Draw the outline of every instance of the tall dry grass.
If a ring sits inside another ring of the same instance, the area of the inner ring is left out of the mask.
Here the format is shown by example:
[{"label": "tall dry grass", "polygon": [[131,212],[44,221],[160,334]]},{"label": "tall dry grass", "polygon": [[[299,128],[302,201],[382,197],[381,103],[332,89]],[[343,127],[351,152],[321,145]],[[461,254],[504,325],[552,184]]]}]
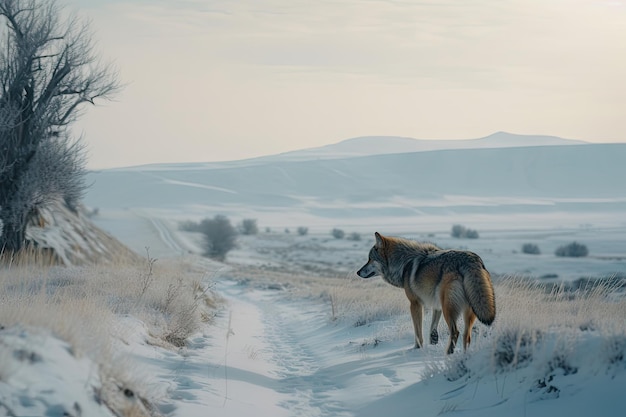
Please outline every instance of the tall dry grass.
[{"label": "tall dry grass", "polygon": [[148,343],[174,348],[184,345],[186,339],[212,318],[219,299],[212,291],[210,277],[191,263],[184,261],[163,261],[146,258],[142,263],[122,262],[117,264],[75,267],[61,267],[43,253],[25,252],[0,264],[0,325],[5,327],[18,326],[47,329],[70,344],[75,355],[88,357],[100,366],[101,379],[104,387],[114,387],[108,390],[103,388],[103,396],[108,393],[110,401],[125,405],[117,411],[122,415],[147,415],[146,407],[140,402],[129,405],[127,400],[117,402],[114,397],[125,398],[124,389],[134,393],[134,399],[151,395],[145,392],[140,381],[133,380],[132,366],[122,359],[115,346],[115,340],[123,337],[127,331],[117,318],[126,315],[134,316],[146,324]]},{"label": "tall dry grass", "polygon": [[[439,361],[437,366],[443,366],[440,371],[467,367],[466,358],[472,355],[486,355],[480,366],[495,372],[510,369],[529,363],[540,352],[543,359],[549,358],[552,353],[558,355],[581,346],[580,342],[587,337],[597,338],[602,354],[607,356],[607,364],[613,360],[626,357],[626,295],[619,280],[606,279],[587,282],[583,285],[560,284],[549,284],[521,277],[498,277],[494,283],[497,308],[496,320],[490,328],[479,323],[474,326],[472,344],[466,356],[461,350],[443,362]],[[312,275],[272,272],[247,268],[239,271],[234,271],[233,275],[259,286],[275,286],[289,292],[294,297],[321,301],[328,306],[328,316],[330,321],[343,321],[349,325],[358,326],[379,322],[377,340],[405,339],[412,344],[413,333],[408,302],[403,290],[393,287],[379,279],[364,280],[351,273],[342,276],[320,277]],[[448,330],[443,320],[439,323],[440,343],[447,343]],[[427,310],[423,324],[426,329],[431,318]]]},{"label": "tall dry grass", "polygon": [[558,389],[545,384],[557,375],[574,375],[581,369],[593,372],[606,371],[616,364],[626,365],[626,296],[613,280],[598,280],[576,289],[566,284],[547,284],[519,277],[507,277],[497,282],[494,286],[496,292],[497,312],[496,320],[490,328],[480,326],[476,329],[470,349],[465,353],[456,354],[426,370],[428,376],[441,373],[451,380],[473,375],[479,377],[526,370],[530,389]]}]

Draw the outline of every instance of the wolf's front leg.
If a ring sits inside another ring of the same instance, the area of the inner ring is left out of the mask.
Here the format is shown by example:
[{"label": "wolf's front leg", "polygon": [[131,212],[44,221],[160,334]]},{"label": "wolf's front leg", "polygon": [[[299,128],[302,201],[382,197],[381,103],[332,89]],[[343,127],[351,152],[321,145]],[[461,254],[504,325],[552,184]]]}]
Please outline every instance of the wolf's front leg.
[{"label": "wolf's front leg", "polygon": [[414,327],[415,339],[415,348],[419,348],[423,347],[422,325],[423,311],[423,307],[421,303],[417,300],[411,300],[410,310],[413,323]]}]

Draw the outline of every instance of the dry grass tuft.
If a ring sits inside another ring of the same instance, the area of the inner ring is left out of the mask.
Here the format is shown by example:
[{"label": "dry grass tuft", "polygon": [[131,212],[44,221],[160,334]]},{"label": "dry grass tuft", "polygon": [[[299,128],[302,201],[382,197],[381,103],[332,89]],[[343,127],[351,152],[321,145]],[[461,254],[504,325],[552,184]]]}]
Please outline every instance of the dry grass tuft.
[{"label": "dry grass tuft", "polygon": [[212,318],[220,299],[211,291],[211,282],[205,272],[184,261],[161,262],[149,258],[142,263],[122,262],[117,264],[75,267],[57,266],[38,251],[24,252],[0,269],[0,325],[7,327],[18,325],[50,329],[55,335],[69,343],[77,356],[86,355],[100,366],[101,379],[103,383],[102,400],[121,416],[136,416],[151,415],[146,398],[151,394],[141,392],[141,382],[132,378],[132,366],[119,358],[112,341],[125,333],[116,317],[127,315],[133,316],[145,323],[150,343],[173,347],[183,346],[187,338]]},{"label": "dry grass tuft", "polygon": [[623,293],[616,293],[616,289],[611,280],[601,280],[573,290],[568,284],[552,285],[517,277],[508,277],[494,284],[498,309],[496,320],[491,328],[487,329],[483,326],[469,352],[483,358],[475,360],[467,355],[454,356],[448,360],[444,370],[453,380],[468,373],[505,372],[526,367],[533,362],[537,368],[552,371],[557,368],[566,374],[575,373],[577,369],[572,359],[580,356],[589,357],[589,351],[581,355],[580,351],[588,348],[590,339],[597,340],[598,351],[593,353],[606,366],[622,361],[626,350],[626,298]]}]

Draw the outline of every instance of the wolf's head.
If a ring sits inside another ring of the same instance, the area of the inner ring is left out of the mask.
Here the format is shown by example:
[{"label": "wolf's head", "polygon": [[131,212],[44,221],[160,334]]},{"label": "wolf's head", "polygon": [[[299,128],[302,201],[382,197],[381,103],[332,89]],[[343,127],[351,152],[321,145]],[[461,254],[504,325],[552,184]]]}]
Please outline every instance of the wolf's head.
[{"label": "wolf's head", "polygon": [[385,258],[383,250],[385,242],[385,238],[377,232],[375,234],[376,242],[372,248],[370,249],[368,261],[366,264],[357,271],[357,275],[362,278],[370,278],[375,276],[382,275],[382,269],[385,262]]}]

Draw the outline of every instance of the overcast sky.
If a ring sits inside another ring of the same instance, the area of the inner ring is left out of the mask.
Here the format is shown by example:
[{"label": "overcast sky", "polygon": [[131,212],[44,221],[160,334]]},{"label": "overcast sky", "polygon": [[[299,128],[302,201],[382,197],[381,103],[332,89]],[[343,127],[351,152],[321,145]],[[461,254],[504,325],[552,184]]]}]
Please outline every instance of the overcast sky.
[{"label": "overcast sky", "polygon": [[367,135],[390,135],[429,139],[458,139],[483,137],[498,131],[526,134],[543,134],[601,142],[626,141],[626,2],[589,0],[396,0],[203,0],[162,1],[70,0],[70,5],[92,20],[95,40],[102,55],[115,62],[126,87],[116,100],[90,109],[76,126],[76,132],[83,134],[89,150],[89,168],[99,168],[154,163],[232,160],[330,144],[348,138]]}]

